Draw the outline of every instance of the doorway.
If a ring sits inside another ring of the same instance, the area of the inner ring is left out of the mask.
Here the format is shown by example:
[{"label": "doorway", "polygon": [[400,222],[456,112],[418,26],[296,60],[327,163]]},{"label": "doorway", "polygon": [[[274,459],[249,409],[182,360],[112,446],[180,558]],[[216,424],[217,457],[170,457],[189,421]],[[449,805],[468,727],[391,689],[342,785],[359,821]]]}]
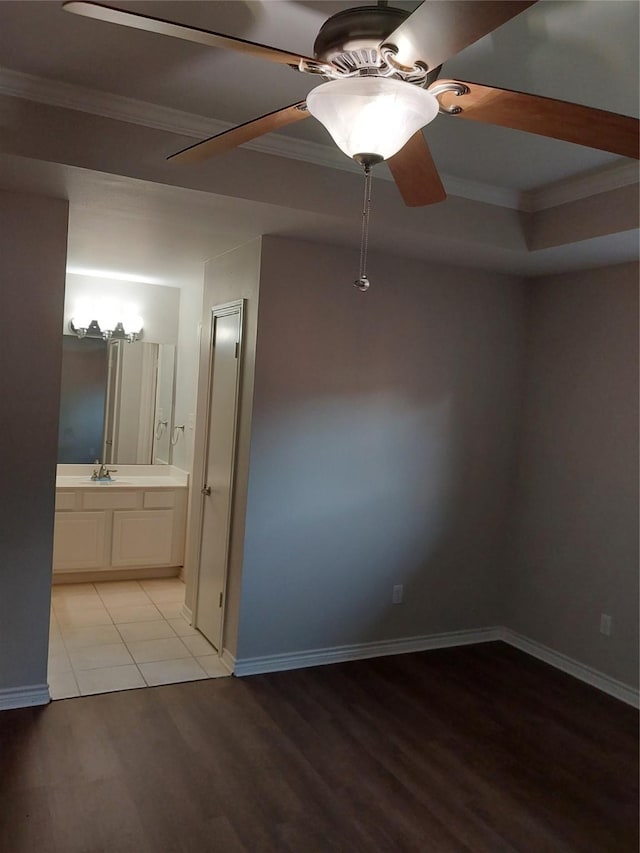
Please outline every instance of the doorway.
[{"label": "doorway", "polygon": [[195,625],[216,649],[221,652],[233,498],[242,343],[244,299],[211,308],[211,325],[208,391],[206,409],[204,464],[201,491],[201,519],[195,618]]}]

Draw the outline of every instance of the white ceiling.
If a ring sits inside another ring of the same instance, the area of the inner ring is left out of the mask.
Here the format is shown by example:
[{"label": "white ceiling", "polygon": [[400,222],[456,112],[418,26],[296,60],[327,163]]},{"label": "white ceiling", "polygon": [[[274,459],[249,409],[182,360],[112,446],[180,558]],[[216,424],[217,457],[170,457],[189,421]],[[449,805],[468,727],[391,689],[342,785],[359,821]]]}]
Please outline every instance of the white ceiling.
[{"label": "white ceiling", "polygon": [[[146,103],[230,123],[245,121],[303,98],[318,80],[280,65],[66,14],[57,0],[0,3],[0,68],[27,75],[27,84],[50,81]],[[168,278],[191,277],[203,258],[260,233],[287,233],[351,244],[358,240],[357,216],[339,218],[235,199],[93,173],[70,166],[35,164],[10,152],[0,158],[0,185],[63,194],[72,201],[70,258],[77,266],[117,264],[141,272],[148,267],[164,270]],[[631,0],[544,0],[446,63],[442,75],[516,89],[637,116],[639,4]],[[427,128],[426,135],[438,167],[449,183],[489,186],[505,192],[533,190],[631,161],[575,145],[443,116]],[[112,5],[245,38],[309,55],[319,26],[332,13],[361,3],[288,0],[253,2],[122,2],[111,0]],[[537,257],[537,264],[496,255],[489,246],[457,260],[507,270],[538,271],[576,267],[576,247],[559,247]],[[305,151],[325,150],[329,159],[337,155],[323,128],[312,118],[281,131],[279,147],[295,146],[296,156],[305,158]],[[635,252],[633,235],[615,235],[606,246],[583,245],[583,257],[593,263],[629,258]],[[439,253],[417,226],[414,233],[379,232],[377,245],[402,251],[414,243],[416,254]],[[395,3],[411,10],[418,3]],[[440,243],[442,260],[450,255]]]}]

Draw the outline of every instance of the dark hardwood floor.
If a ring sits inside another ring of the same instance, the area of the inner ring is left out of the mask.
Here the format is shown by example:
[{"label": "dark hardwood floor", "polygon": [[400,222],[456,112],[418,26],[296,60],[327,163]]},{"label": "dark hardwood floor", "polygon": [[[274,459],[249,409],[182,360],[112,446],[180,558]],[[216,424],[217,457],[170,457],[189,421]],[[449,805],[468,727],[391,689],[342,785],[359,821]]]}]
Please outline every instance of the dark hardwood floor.
[{"label": "dark hardwood floor", "polygon": [[45,708],[0,712],[0,849],[9,853],[154,853],[216,851],[222,853],[404,851],[443,853],[450,851],[566,851],[623,853],[638,850],[638,714],[633,709],[499,642],[238,679],[209,680],[55,702]]}]

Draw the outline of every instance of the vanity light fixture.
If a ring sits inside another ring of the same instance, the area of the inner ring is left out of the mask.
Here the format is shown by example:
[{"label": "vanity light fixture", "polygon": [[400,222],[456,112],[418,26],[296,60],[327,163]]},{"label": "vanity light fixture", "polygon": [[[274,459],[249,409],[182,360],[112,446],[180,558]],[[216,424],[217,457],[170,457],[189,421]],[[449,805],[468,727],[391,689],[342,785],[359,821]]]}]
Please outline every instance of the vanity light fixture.
[{"label": "vanity light fixture", "polygon": [[[88,337],[93,338],[102,338],[106,340],[116,339],[134,342],[141,337],[143,328],[143,320],[134,310],[123,308],[111,303],[106,303],[103,305],[95,307],[83,304],[79,305],[69,323],[69,329],[80,338]],[[124,318],[118,321],[118,316],[122,316]]]}]

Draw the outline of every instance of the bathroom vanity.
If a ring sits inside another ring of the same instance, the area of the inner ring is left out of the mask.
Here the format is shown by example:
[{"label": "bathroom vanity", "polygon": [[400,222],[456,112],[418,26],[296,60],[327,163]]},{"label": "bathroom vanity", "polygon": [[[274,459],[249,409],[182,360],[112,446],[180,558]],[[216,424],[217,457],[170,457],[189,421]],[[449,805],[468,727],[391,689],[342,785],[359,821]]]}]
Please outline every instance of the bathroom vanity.
[{"label": "bathroom vanity", "polygon": [[119,465],[111,480],[91,481],[93,466],[60,464],[57,471],[53,569],[53,583],[86,580],[177,576],[184,561],[188,474],[172,466],[136,466]]}]

